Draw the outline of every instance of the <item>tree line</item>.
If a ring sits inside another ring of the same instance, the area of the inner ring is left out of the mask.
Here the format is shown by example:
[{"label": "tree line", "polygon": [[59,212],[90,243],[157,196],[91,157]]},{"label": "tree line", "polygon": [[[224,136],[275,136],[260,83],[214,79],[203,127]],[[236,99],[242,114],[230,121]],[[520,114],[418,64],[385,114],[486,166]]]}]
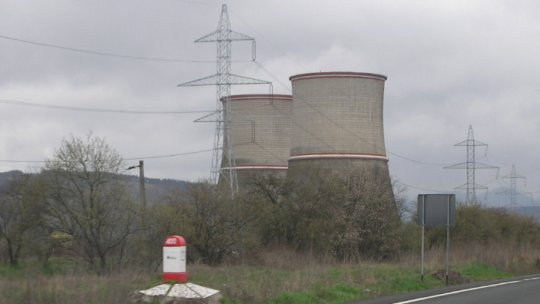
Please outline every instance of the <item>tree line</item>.
[{"label": "tree line", "polygon": [[[130,266],[157,270],[161,263],[162,242],[166,235],[179,234],[187,239],[189,261],[216,265],[226,262],[256,262],[260,252],[274,248],[284,248],[308,254],[316,258],[330,258],[336,260],[356,261],[364,259],[381,260],[393,259],[418,249],[418,228],[415,224],[403,222],[401,214],[405,209],[405,198],[399,193],[389,194],[381,189],[390,186],[384,178],[355,171],[345,176],[315,175],[301,182],[284,179],[273,176],[253,175],[249,186],[233,197],[225,188],[204,181],[190,184],[186,189],[176,189],[145,207],[129,193],[125,179],[117,178],[126,166],[117,152],[102,139],[89,134],[86,138],[72,137],[64,140],[39,174],[15,176],[0,192],[0,256],[4,262],[16,265],[24,258],[38,259],[45,268],[52,257],[71,259],[89,271],[104,275]],[[510,238],[538,246],[539,225],[531,220],[522,221],[501,211],[486,211],[474,206],[459,206],[458,221],[453,238],[463,244],[472,240],[486,242],[492,239]],[[436,244],[441,240],[440,230],[427,231],[430,244]]]}]

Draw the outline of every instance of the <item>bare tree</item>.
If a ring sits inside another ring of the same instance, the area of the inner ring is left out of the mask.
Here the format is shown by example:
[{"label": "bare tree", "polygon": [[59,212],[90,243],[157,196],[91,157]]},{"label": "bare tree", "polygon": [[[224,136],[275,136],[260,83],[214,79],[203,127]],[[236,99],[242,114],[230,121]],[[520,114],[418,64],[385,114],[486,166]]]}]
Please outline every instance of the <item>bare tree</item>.
[{"label": "bare tree", "polygon": [[124,167],[123,161],[119,154],[102,139],[89,134],[85,139],[72,137],[63,141],[61,146],[55,153],[53,158],[47,161],[43,174],[48,186],[48,196],[47,200],[48,214],[48,224],[56,231],[67,233],[73,237],[74,246],[92,269],[100,273],[104,273],[112,267],[110,260],[115,251],[122,255],[121,249],[134,230],[135,222],[132,212],[132,202],[127,192],[126,186],[116,177]]},{"label": "bare tree", "polygon": [[360,171],[341,179],[341,186],[337,189],[332,218],[334,222],[329,238],[333,244],[334,253],[339,259],[365,257],[377,259],[384,259],[395,255],[398,245],[398,237],[397,233],[401,223],[398,209],[393,196],[387,190],[390,185],[388,180],[382,175],[367,175]]},{"label": "bare tree", "polygon": [[29,175],[24,174],[19,176],[14,176],[12,180],[6,188],[1,190],[0,199],[0,236],[6,244],[7,256],[10,264],[14,266],[18,265],[20,254],[24,245],[28,243],[27,239],[30,231],[39,226],[43,209],[42,199],[41,194],[42,190],[36,178]]},{"label": "bare tree", "polygon": [[403,220],[413,212],[412,207],[407,200],[407,187],[399,182],[398,180],[392,179],[392,186],[396,207],[400,217]]},{"label": "bare tree", "polygon": [[322,175],[312,177],[301,183],[295,183],[290,181],[269,176],[260,178],[253,181],[250,194],[258,219],[253,223],[263,245],[284,245],[295,250],[320,249],[316,241],[331,220],[330,211],[333,207],[331,200],[334,194],[333,182]]},{"label": "bare tree", "polygon": [[323,254],[329,253],[338,259],[352,259],[365,258],[384,259],[396,254],[398,243],[398,229],[401,225],[398,209],[390,189],[390,182],[384,175],[371,172],[367,174],[360,169],[341,176],[321,172],[294,184],[284,181],[280,183],[271,178],[255,181],[251,193],[258,217],[254,224],[263,245],[280,244],[299,251],[310,249]]},{"label": "bare tree", "polygon": [[186,233],[189,242],[200,256],[201,260],[207,264],[214,265],[221,263],[227,257],[239,254],[239,245],[241,236],[246,226],[253,217],[248,211],[246,207],[245,201],[241,195],[236,196],[234,201],[227,191],[220,191],[220,188],[207,182],[200,182],[189,186],[185,196],[180,201],[179,207],[185,215],[186,226]]}]

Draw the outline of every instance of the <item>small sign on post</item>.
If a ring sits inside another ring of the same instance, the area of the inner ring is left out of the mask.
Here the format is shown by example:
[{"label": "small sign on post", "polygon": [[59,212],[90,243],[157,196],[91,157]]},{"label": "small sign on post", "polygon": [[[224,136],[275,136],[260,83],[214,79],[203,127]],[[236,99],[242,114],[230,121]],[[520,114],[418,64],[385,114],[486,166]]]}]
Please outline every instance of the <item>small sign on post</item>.
[{"label": "small sign on post", "polygon": [[166,238],[163,244],[163,269],[162,282],[169,282],[186,283],[188,280],[188,276],[186,270],[186,243],[183,237],[175,235]]},{"label": "small sign on post", "polygon": [[455,194],[418,194],[418,213],[417,221],[420,226],[421,224],[421,281],[424,281],[424,263],[425,231],[425,227],[431,227],[446,226],[446,247],[445,270],[445,277],[446,285],[448,285],[449,275],[449,259],[450,237],[450,226],[455,224]]},{"label": "small sign on post", "polygon": [[455,224],[455,194],[419,194],[418,196],[417,221],[418,225],[423,225],[427,227],[435,227],[453,225]]}]

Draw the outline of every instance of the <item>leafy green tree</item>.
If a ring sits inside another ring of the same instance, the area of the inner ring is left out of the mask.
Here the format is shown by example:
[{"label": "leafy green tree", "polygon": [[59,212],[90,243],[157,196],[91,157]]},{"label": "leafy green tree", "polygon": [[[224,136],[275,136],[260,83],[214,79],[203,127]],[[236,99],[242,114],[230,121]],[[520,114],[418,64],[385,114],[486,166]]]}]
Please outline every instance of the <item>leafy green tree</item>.
[{"label": "leafy green tree", "polygon": [[[137,226],[133,212],[133,206],[125,184],[117,178],[125,166],[122,159],[118,153],[102,139],[89,134],[85,139],[72,137],[64,140],[52,159],[48,160],[42,173],[47,185],[47,224],[55,231],[61,232],[72,236],[74,246],[91,268],[101,274],[105,273],[122,261],[124,253],[123,249],[128,239],[134,232]],[[111,262],[113,256],[117,256],[116,265]]]}]

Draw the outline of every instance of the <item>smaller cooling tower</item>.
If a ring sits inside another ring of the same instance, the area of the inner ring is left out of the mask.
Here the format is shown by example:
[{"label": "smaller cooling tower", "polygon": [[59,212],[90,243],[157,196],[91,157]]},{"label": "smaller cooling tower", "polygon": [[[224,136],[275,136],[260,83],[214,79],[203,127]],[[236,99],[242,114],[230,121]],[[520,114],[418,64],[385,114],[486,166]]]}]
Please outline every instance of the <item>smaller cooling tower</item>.
[{"label": "smaller cooling tower", "polygon": [[332,174],[345,177],[352,173],[359,174],[366,180],[373,181],[381,186],[377,191],[383,191],[392,198],[383,131],[383,108],[384,86],[387,77],[379,74],[348,72],[326,72],[295,75],[290,77],[293,93],[293,121],[288,176],[297,180],[313,174],[324,175]]},{"label": "smaller cooling tower", "polygon": [[[264,175],[273,174],[281,177],[285,177],[288,164],[290,141],[290,131],[291,125],[290,114],[292,103],[292,95],[253,94],[251,95],[233,95],[222,99],[224,109],[228,108],[231,117],[225,117],[224,147],[222,165],[222,169],[228,170],[231,163],[236,170],[239,188],[243,189],[252,181],[255,175]],[[229,162],[227,158],[227,145],[232,145],[232,154],[233,162]]]}]

